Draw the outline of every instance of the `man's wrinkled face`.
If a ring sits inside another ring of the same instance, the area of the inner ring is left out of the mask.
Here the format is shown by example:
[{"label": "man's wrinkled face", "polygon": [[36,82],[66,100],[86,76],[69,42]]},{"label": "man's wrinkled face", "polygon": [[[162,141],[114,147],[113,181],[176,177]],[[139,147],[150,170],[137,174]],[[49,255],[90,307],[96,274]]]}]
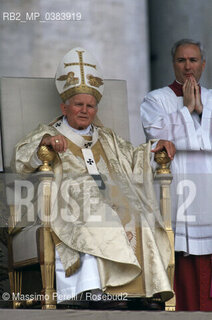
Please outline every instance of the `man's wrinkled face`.
[{"label": "man's wrinkled face", "polygon": [[201,55],[199,47],[193,44],[186,44],[178,47],[175,53],[173,64],[176,80],[180,82],[182,84],[189,78],[193,76],[196,79],[197,83],[198,83],[202,73],[205,67],[205,60],[201,60]]},{"label": "man's wrinkled face", "polygon": [[63,115],[65,115],[70,126],[76,129],[81,130],[86,128],[92,123],[94,119],[98,109],[96,100],[94,96],[87,94],[77,94],[64,103],[61,104],[61,108]]}]

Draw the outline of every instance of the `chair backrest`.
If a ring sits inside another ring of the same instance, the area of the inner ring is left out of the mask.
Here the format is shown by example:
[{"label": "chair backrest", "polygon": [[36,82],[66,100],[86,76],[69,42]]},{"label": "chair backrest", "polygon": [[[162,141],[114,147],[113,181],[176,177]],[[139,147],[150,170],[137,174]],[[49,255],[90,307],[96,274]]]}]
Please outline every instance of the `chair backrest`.
[{"label": "chair backrest", "polygon": [[[47,124],[60,115],[60,105],[61,101],[54,84],[54,79],[46,78],[21,78],[5,77],[1,79],[1,125],[2,143],[4,168],[9,167],[14,147],[17,142],[41,123]],[[103,97],[99,105],[98,116],[104,126],[111,128],[122,137],[129,140],[129,120],[127,102],[127,88],[125,80],[105,80],[105,85]]]}]

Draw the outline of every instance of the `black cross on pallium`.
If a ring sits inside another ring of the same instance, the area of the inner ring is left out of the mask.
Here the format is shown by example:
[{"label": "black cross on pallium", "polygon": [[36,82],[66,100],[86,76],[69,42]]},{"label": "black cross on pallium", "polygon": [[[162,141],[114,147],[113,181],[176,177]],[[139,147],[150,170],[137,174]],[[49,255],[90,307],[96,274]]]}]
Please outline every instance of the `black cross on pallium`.
[{"label": "black cross on pallium", "polygon": [[95,162],[93,160],[89,158],[87,162],[90,166],[91,165]]},{"label": "black cross on pallium", "polygon": [[85,148],[87,148],[92,145],[92,142],[89,142],[84,144]]}]

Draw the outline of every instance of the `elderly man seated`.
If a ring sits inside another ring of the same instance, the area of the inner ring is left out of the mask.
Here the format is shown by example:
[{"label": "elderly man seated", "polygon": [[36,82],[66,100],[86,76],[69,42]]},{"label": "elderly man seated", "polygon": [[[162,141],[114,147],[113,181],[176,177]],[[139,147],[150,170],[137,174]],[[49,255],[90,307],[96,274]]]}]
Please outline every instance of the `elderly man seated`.
[{"label": "elderly man seated", "polygon": [[[170,256],[170,246],[154,196],[152,181],[152,172],[150,164],[151,152],[151,143],[141,145],[136,148],[118,136],[111,129],[95,126],[95,119],[98,109],[98,103],[102,96],[104,83],[97,64],[93,57],[83,48],[74,48],[65,55],[58,67],[56,75],[56,83],[57,89],[63,101],[61,104],[62,116],[49,125],[41,125],[16,145],[14,164],[17,173],[27,173],[34,172],[42,164],[37,155],[38,146],[48,146],[59,154],[53,161],[52,166],[55,176],[54,184],[55,188],[52,197],[51,227],[56,249],[56,269],[57,303],[72,300],[84,293],[83,298],[92,300],[92,295],[84,294],[93,292],[93,298],[98,291],[98,297],[109,297],[115,300],[119,297],[126,298],[149,298],[156,297],[164,301],[170,299],[173,295],[167,274],[167,268]],[[160,140],[153,152],[166,149],[171,160],[175,153],[175,147],[171,142]]]}]

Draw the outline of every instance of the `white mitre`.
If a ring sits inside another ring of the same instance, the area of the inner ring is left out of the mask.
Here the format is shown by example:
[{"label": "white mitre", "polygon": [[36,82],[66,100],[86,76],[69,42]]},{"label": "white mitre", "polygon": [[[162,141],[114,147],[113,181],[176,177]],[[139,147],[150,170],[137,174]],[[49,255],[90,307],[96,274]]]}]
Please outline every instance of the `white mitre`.
[{"label": "white mitre", "polygon": [[78,47],[69,51],[63,58],[59,64],[56,74],[55,80],[57,89],[64,103],[68,99],[77,94],[84,93],[92,95],[96,98],[98,104],[102,96],[103,92],[104,84],[100,68],[97,63],[97,62],[89,52],[82,48]]}]

